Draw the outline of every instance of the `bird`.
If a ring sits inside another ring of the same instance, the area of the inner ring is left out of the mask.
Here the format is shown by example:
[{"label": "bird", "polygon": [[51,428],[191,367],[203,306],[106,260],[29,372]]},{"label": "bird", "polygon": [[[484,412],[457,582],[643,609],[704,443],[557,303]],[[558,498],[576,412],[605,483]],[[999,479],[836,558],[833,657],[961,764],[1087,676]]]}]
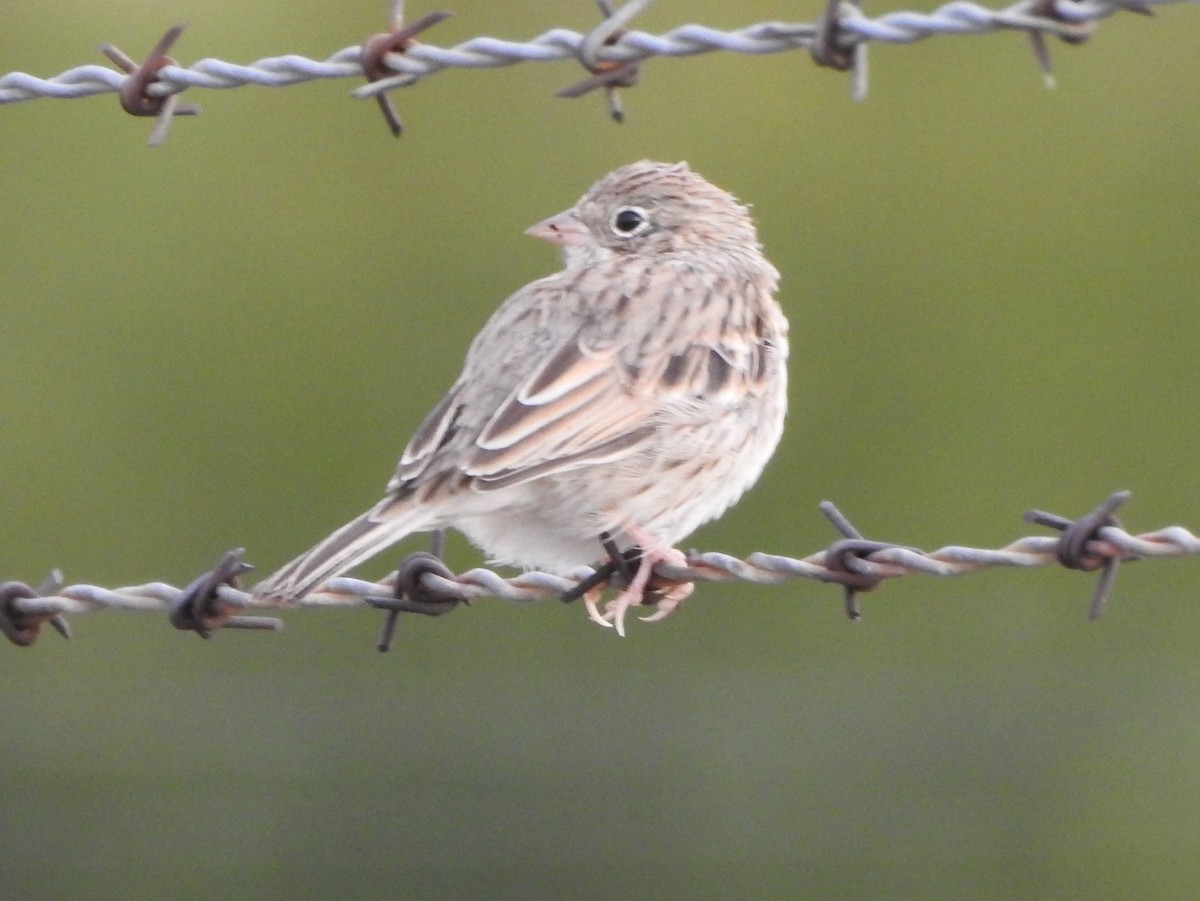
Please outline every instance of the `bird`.
[{"label": "bird", "polygon": [[748,208],[687,166],[642,160],[616,169],[598,180],[572,207],[525,230],[562,249],[563,269],[520,288],[499,306],[469,346],[460,376],[414,431],[380,502],[265,579],[253,592],[260,601],[283,605],[300,598],[412,533],[454,528],[485,552],[491,563],[568,575],[618,552],[636,560],[636,570],[615,599],[600,610],[594,590],[584,596],[590,618],[623,634],[626,611],[657,596],[657,610],[645,620],[662,619],[692,592],[690,582],[647,593],[656,564],[686,565],[677,543],[727,510],[757,481],[782,437],[787,406],[788,321],[775,297],[780,274],[764,255]]}]

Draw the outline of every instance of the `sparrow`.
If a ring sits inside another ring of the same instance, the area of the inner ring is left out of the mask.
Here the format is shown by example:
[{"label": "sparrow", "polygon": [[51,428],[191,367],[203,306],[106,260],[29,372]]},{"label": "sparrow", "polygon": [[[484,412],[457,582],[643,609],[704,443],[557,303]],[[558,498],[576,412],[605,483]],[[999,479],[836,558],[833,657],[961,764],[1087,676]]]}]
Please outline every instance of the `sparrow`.
[{"label": "sparrow", "polygon": [[[413,533],[454,527],[488,555],[490,562],[567,575],[608,557],[603,545],[624,552],[640,549],[636,571],[617,597],[600,611],[594,591],[585,596],[590,617],[623,633],[627,608],[644,602],[656,564],[686,565],[685,556],[673,546],[727,510],[755,483],[782,438],[787,402],[788,323],[774,296],[780,275],[763,254],[747,207],[682,164],[639,161],[603,176],[570,208],[529,228],[526,233],[562,248],[564,268],[518,290],[499,306],[469,347],[460,377],[414,432],[381,501],[270,576],[254,590],[258,599],[286,605]],[[658,612],[643,619],[661,619],[691,593],[691,583],[677,583],[656,593]]]}]

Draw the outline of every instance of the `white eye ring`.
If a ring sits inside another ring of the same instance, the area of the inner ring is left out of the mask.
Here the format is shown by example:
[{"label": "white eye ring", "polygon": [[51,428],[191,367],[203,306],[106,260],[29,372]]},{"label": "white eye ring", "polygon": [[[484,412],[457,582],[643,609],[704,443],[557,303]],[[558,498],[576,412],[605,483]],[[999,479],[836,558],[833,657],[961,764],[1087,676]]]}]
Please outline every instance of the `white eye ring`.
[{"label": "white eye ring", "polygon": [[617,236],[626,238],[642,234],[651,228],[651,222],[648,214],[644,209],[634,206],[627,206],[617,210],[612,219],[611,229]]}]

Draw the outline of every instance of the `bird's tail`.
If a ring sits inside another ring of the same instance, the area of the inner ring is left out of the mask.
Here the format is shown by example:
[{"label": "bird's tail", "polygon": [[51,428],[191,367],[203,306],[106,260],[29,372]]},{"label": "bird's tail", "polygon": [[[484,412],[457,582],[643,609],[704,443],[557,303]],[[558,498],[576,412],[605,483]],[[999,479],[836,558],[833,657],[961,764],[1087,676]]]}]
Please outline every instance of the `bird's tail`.
[{"label": "bird's tail", "polygon": [[315,546],[280,569],[254,589],[255,599],[278,604],[291,603],[306,595],[324,581],[336,577],[410,534],[431,528],[428,509],[409,500],[389,497],[333,533]]}]

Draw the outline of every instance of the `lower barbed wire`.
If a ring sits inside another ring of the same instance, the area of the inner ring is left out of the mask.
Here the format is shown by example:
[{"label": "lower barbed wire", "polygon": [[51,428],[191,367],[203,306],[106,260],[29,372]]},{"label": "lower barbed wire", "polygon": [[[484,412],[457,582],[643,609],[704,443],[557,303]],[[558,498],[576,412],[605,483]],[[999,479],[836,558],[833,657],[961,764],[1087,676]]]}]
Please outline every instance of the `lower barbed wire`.
[{"label": "lower barbed wire", "polygon": [[[894,544],[854,558],[853,573],[879,580],[921,574],[948,578],[994,567],[1036,568],[1056,563],[1056,536],[1027,536],[996,550],[951,544],[929,553]],[[742,559],[722,552],[689,552],[686,566],[659,565],[655,574],[667,581],[713,583],[742,582],[773,586],[800,578],[846,585],[848,573],[826,567],[827,550],[799,558],[757,551]],[[13,611],[26,615],[74,615],[110,609],[138,612],[164,612],[181,596],[183,589],[160,581],[111,589],[84,583],[57,587],[40,597],[12,597],[8,602]],[[493,598],[522,603],[557,599],[596,571],[582,566],[570,578],[534,570],[509,577],[486,568],[472,568],[450,579],[429,572],[420,578],[433,591],[468,601]],[[1151,559],[1200,555],[1200,537],[1178,525],[1136,535],[1115,526],[1101,526],[1086,546],[1086,553],[1097,559]],[[292,605],[301,610],[366,606],[368,599],[392,596],[396,573],[376,582],[346,576],[331,579]],[[280,610],[255,599],[251,590],[223,584],[215,590],[215,596],[228,605],[244,609]]]}]

